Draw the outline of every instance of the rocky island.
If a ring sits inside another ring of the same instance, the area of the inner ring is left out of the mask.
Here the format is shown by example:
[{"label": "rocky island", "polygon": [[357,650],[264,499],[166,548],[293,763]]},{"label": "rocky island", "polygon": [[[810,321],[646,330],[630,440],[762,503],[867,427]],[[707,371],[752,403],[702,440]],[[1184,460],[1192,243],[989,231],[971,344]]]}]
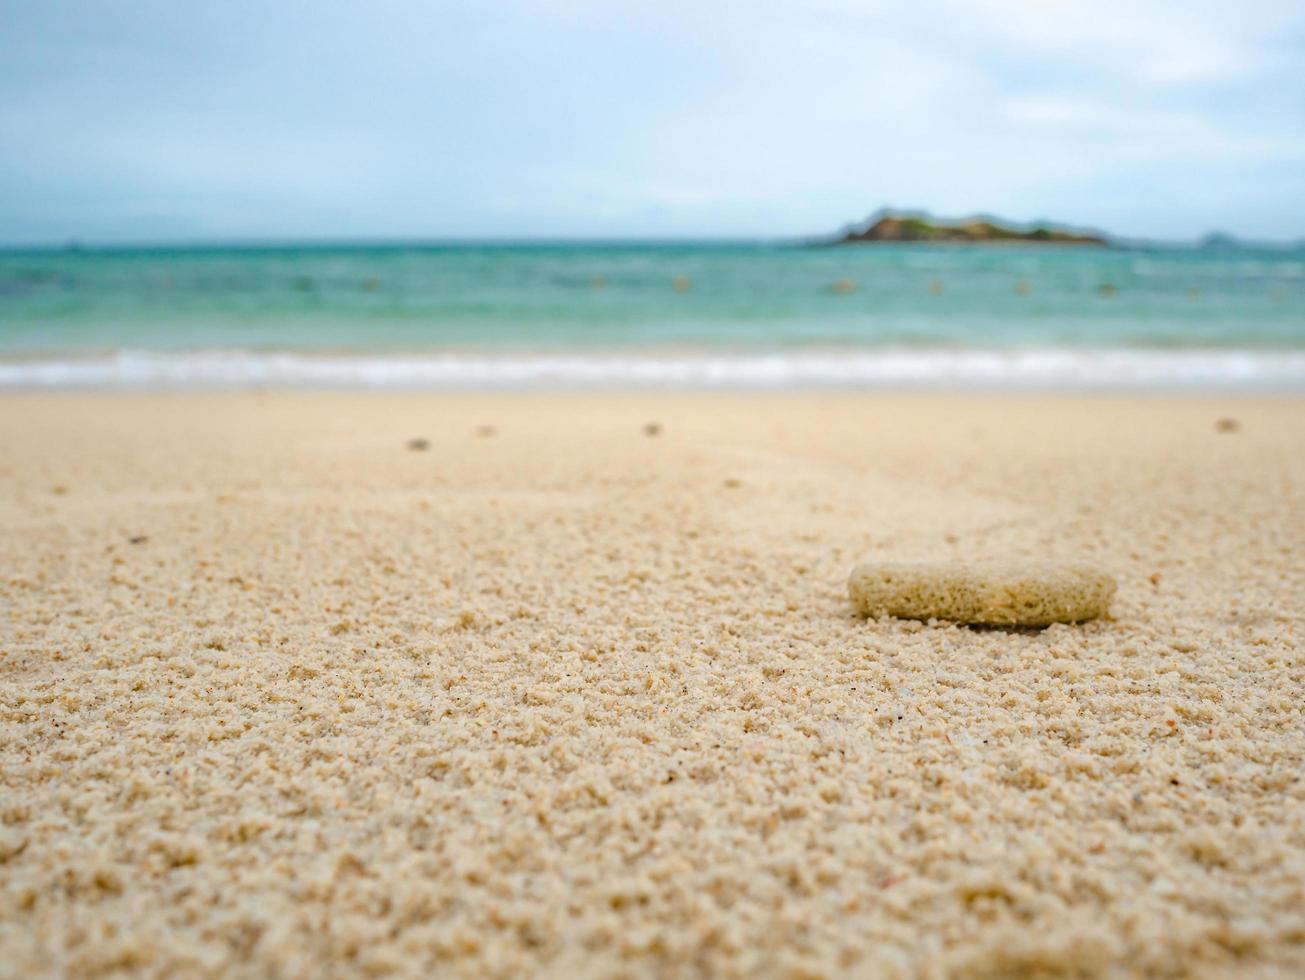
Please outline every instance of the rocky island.
[{"label": "rocky island", "polygon": [[1108,244],[1107,239],[1097,234],[1077,232],[1041,225],[1026,228],[1000,223],[987,217],[950,221],[935,219],[918,214],[897,214],[890,212],[879,212],[861,225],[848,227],[836,240],[836,244],[922,242],[965,243],[1042,243],[1104,246]]}]

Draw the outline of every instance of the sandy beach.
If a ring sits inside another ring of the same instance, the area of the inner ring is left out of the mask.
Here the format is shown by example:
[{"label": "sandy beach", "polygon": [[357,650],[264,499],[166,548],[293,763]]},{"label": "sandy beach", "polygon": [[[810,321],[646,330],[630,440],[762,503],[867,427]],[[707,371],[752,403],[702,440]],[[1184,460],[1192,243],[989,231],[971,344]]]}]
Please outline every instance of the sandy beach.
[{"label": "sandy beach", "polygon": [[[685,976],[1302,975],[1305,958],[1305,402],[1288,397],[765,394],[403,395],[269,394],[0,396],[0,975],[288,976]],[[1119,583],[1112,619],[1029,632],[855,617],[845,583],[855,561],[1048,556],[1081,559],[1111,572]]]}]

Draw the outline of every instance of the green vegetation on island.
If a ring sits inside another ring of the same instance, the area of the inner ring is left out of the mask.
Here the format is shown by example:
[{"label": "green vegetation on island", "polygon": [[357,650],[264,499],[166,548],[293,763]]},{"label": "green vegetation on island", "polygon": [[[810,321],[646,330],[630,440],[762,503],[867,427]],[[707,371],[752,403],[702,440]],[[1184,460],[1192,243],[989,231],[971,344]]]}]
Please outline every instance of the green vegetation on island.
[{"label": "green vegetation on island", "polygon": [[1074,232],[1059,228],[1036,225],[1030,228],[1013,227],[987,218],[977,218],[950,222],[913,214],[897,214],[881,212],[862,225],[847,228],[836,241],[840,244],[887,242],[998,243],[1036,243],[1104,246],[1109,242],[1098,234]]}]

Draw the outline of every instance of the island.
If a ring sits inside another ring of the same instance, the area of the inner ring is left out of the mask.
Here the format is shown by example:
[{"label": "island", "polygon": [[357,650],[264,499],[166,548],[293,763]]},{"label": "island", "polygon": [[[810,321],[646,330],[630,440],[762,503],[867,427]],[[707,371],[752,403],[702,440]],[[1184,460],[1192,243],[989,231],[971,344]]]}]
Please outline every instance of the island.
[{"label": "island", "polygon": [[860,226],[849,226],[835,240],[835,244],[890,243],[1033,243],[1105,246],[1109,241],[1099,234],[1073,231],[1041,224],[1025,227],[1003,223],[988,217],[979,217],[957,221],[948,221],[917,213],[896,213],[885,211],[877,213]]}]

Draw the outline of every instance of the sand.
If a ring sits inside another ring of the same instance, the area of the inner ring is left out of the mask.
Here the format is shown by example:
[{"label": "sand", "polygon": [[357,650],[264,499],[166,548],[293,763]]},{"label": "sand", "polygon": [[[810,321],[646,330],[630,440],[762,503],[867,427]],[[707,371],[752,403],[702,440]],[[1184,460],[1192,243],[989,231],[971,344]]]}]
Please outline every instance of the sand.
[{"label": "sand", "polygon": [[[682,976],[1301,975],[1305,964],[1305,402],[1291,398],[872,395],[452,396],[279,394],[3,395],[0,407],[0,974],[210,976]],[[850,608],[845,581],[856,561],[1045,557],[1084,559],[1118,578],[1111,619],[1027,632],[860,618]]]}]

